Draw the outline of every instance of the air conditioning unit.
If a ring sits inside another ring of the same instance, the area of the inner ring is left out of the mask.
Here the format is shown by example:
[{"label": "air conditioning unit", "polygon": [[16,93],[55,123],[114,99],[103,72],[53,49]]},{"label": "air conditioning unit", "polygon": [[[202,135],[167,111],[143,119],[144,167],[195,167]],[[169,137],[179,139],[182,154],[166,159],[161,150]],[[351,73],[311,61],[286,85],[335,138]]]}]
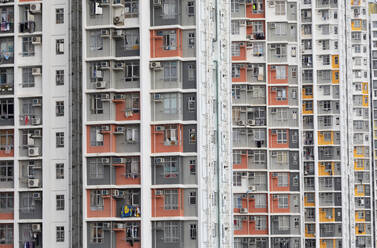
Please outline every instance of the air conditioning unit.
[{"label": "air conditioning unit", "polygon": [[102,125],[101,127],[101,131],[106,131],[104,132],[108,131],[112,131],[110,129],[110,125]]},{"label": "air conditioning unit", "polygon": [[38,138],[42,137],[42,134],[41,129],[36,129],[36,131],[35,129],[31,135],[32,138]]},{"label": "air conditioning unit", "polygon": [[240,210],[240,214],[241,213],[243,214],[248,213],[248,209],[246,208],[241,208]]},{"label": "air conditioning unit", "polygon": [[277,91],[277,87],[272,87],[271,90],[272,92],[276,92]]},{"label": "air conditioning unit", "polygon": [[113,133],[118,134],[124,134],[125,132],[125,127],[123,126],[118,126],[115,128],[115,132]]},{"label": "air conditioning unit", "polygon": [[250,216],[249,220],[250,218],[250,221],[255,221],[255,216]]},{"label": "air conditioning unit", "polygon": [[105,222],[107,223],[103,223],[103,228],[108,230],[111,229],[111,223],[109,222]]},{"label": "air conditioning unit", "polygon": [[112,34],[112,37],[115,38],[124,38],[124,34],[123,30],[114,30]]},{"label": "air conditioning unit", "polygon": [[165,158],[159,157],[161,158],[155,158],[155,160],[154,160],[156,164],[161,164],[165,162]]},{"label": "air conditioning unit", "polygon": [[160,131],[164,131],[165,129],[165,127],[163,126],[157,126],[154,128],[156,129],[154,130],[159,132]]},{"label": "air conditioning unit", "polygon": [[40,76],[41,74],[41,68],[39,67],[36,67],[32,68],[32,75],[35,76]]},{"label": "air conditioning unit", "polygon": [[153,3],[154,7],[161,7],[162,5],[162,0],[153,0]]},{"label": "air conditioning unit", "polygon": [[35,45],[40,45],[42,40],[42,37],[40,36],[36,36],[32,37],[32,44]]},{"label": "air conditioning unit", "polygon": [[30,13],[36,14],[41,13],[41,4],[39,3],[32,3],[34,4],[30,4],[30,10],[29,8]]},{"label": "air conditioning unit", "polygon": [[110,99],[110,94],[101,94],[101,101],[109,101]]},{"label": "air conditioning unit", "polygon": [[271,23],[270,27],[272,28],[270,29],[276,29],[276,24],[275,23]]},{"label": "air conditioning unit", "polygon": [[246,123],[242,120],[238,120],[240,121],[237,121],[237,125],[242,126],[246,125],[244,124]]},{"label": "air conditioning unit", "polygon": [[41,106],[41,99],[40,98],[36,98],[32,100],[32,105],[33,107],[37,106]]},{"label": "air conditioning unit", "polygon": [[38,179],[28,179],[28,187],[31,188],[36,188],[40,187],[40,180]]},{"label": "air conditioning unit", "polygon": [[277,157],[277,152],[272,152],[271,155],[273,157]]},{"label": "air conditioning unit", "polygon": [[276,114],[277,112],[277,108],[271,108],[271,114]]},{"label": "air conditioning unit", "polygon": [[32,125],[40,125],[41,123],[41,118],[39,117],[33,117],[31,121]]},{"label": "air conditioning unit", "polygon": [[117,16],[113,18],[113,21],[114,25],[124,25],[124,17],[122,16]]},{"label": "air conditioning unit", "polygon": [[41,200],[41,195],[43,195],[39,192],[34,192],[33,195],[33,199],[36,200]]},{"label": "air conditioning unit", "polygon": [[41,232],[41,224],[32,224],[31,226],[32,232],[35,232],[33,233],[37,232]]},{"label": "air conditioning unit", "polygon": [[116,189],[112,191],[112,196],[115,197],[119,197],[120,195],[120,191]]},{"label": "air conditioning unit", "polygon": [[256,186],[249,186],[249,190],[254,191],[256,191]]},{"label": "air conditioning unit", "polygon": [[98,2],[100,7],[101,6],[105,6],[110,4],[110,1],[108,0],[100,0]]},{"label": "air conditioning unit", "polygon": [[110,36],[110,30],[108,29],[102,29],[101,32],[101,37],[105,38],[109,38]]},{"label": "air conditioning unit", "polygon": [[100,81],[96,83],[96,89],[105,89],[106,87],[106,83],[107,85],[106,81]]},{"label": "air conditioning unit", "polygon": [[29,147],[28,150],[28,156],[31,157],[35,157],[40,155],[39,152],[39,147]]},{"label": "air conditioning unit", "polygon": [[107,196],[110,195],[110,191],[108,189],[104,189],[101,191],[101,195],[103,196]]},{"label": "air conditioning unit", "polygon": [[112,159],[112,164],[125,164],[125,159],[124,158],[114,157]]},{"label": "air conditioning unit", "polygon": [[156,101],[162,101],[162,97],[163,98],[161,94],[159,94],[155,93],[153,96],[153,100]]},{"label": "air conditioning unit", "polygon": [[122,70],[126,67],[125,66],[124,62],[115,62],[113,66],[113,69],[116,70]]},{"label": "air conditioning unit", "polygon": [[155,190],[155,194],[156,196],[160,196],[163,195],[163,190]]},{"label": "air conditioning unit", "polygon": [[[274,65],[273,65],[269,68],[272,70],[276,70],[276,66]],[[271,47],[272,49],[272,46]]]},{"label": "air conditioning unit", "polygon": [[102,61],[99,66],[100,66],[101,69],[110,69],[110,65],[109,61]]},{"label": "air conditioning unit", "polygon": [[255,120],[248,120],[248,125],[253,126],[255,126],[256,122]]},{"label": "air conditioning unit", "polygon": [[124,100],[125,99],[125,95],[123,94],[115,94],[114,96],[114,100]]},{"label": "air conditioning unit", "polygon": [[160,62],[150,62],[150,69],[154,70],[158,70],[162,69],[162,66]]},{"label": "air conditioning unit", "polygon": [[278,174],[276,173],[272,173],[272,178],[277,178],[278,176]]},{"label": "air conditioning unit", "polygon": [[114,223],[114,229],[124,229],[125,227],[126,226],[122,223]]},{"label": "air conditioning unit", "polygon": [[101,158],[101,163],[104,164],[110,164],[110,159],[108,158]]},{"label": "air conditioning unit", "polygon": [[254,40],[254,35],[250,34],[245,37],[249,40]]}]

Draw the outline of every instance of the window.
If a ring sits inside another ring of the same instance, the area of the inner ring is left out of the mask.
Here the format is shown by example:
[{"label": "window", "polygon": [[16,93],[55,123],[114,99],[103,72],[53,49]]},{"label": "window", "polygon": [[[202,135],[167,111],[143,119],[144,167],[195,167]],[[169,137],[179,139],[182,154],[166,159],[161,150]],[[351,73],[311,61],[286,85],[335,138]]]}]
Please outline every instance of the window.
[{"label": "window", "polygon": [[264,1],[262,0],[251,0],[252,4],[252,13],[263,13],[264,11],[263,5]]},{"label": "window", "polygon": [[277,138],[277,143],[280,144],[286,144],[287,142],[287,130],[276,130]]},{"label": "window", "polygon": [[196,108],[196,97],[194,96],[190,97],[188,97],[187,100],[187,104],[188,112],[195,112]]},{"label": "window", "polygon": [[88,161],[88,177],[91,179],[103,179],[104,177],[104,164],[99,161],[101,160],[94,159]]},{"label": "window", "polygon": [[189,66],[188,64],[187,71],[187,77],[188,81],[194,81],[196,77],[196,69],[194,64],[190,64]]},{"label": "window", "polygon": [[162,19],[175,19],[177,15],[177,10],[176,0],[165,0],[163,1],[162,12]]},{"label": "window", "polygon": [[197,140],[197,136],[196,129],[194,128],[190,129],[189,130],[189,144],[196,144]]},{"label": "window", "polygon": [[263,34],[264,32],[264,22],[258,21],[253,21],[252,24],[252,34]]},{"label": "window", "polygon": [[63,148],[64,146],[64,132],[57,132],[56,135],[56,147],[59,148]]},{"label": "window", "polygon": [[177,62],[165,62],[163,67],[164,69],[164,81],[176,81],[177,79]]},{"label": "window", "polygon": [[196,240],[197,238],[197,225],[195,224],[191,224],[190,227],[190,237],[192,240]]},{"label": "window", "polygon": [[287,35],[287,24],[285,23],[275,23],[275,35],[278,36],[283,36]]},{"label": "window", "polygon": [[176,114],[178,110],[177,107],[177,94],[175,93],[167,93],[169,94],[164,94],[163,100],[163,104],[164,110],[163,112],[166,114]]},{"label": "window", "polygon": [[25,88],[30,87],[34,87],[35,85],[34,76],[32,74],[32,68],[30,67],[25,67],[27,68],[22,68],[22,87]]},{"label": "window", "polygon": [[3,192],[5,193],[0,193],[0,209],[5,210],[13,209],[14,205],[14,198],[13,193],[9,192]]},{"label": "window", "polygon": [[276,1],[275,4],[275,15],[285,15],[285,6],[286,8],[285,4],[286,5],[285,1]]},{"label": "window", "polygon": [[56,53],[57,55],[61,55],[64,54],[64,39],[57,39],[56,42]]},{"label": "window", "polygon": [[104,112],[102,96],[102,94],[93,94],[95,95],[91,95],[90,101],[91,99],[90,107],[92,115],[93,114],[103,114]]},{"label": "window", "polygon": [[231,0],[231,12],[234,13],[238,13],[240,9],[240,7],[239,9],[240,5],[239,0]]},{"label": "window", "polygon": [[278,208],[288,208],[289,203],[288,202],[288,195],[277,195],[278,199]]},{"label": "window", "polygon": [[56,104],[56,116],[61,117],[59,116],[64,116],[64,101],[57,101]]},{"label": "window", "polygon": [[189,163],[190,175],[196,175],[196,160],[190,160]]},{"label": "window", "polygon": [[267,221],[266,216],[254,216],[255,220],[255,230],[266,230],[267,225]]},{"label": "window", "polygon": [[178,191],[179,190],[175,189],[164,190],[164,209],[167,210],[173,210],[178,209]]},{"label": "window", "polygon": [[125,0],[125,4],[124,2],[125,8],[125,12],[126,17],[128,16],[132,17],[133,16],[138,16],[138,8],[139,0]]},{"label": "window", "polygon": [[237,19],[236,21],[231,21],[231,29],[232,35],[236,35],[240,34],[240,23]]},{"label": "window", "polygon": [[165,128],[164,135],[164,144],[167,145],[177,145],[177,128],[174,124],[174,126],[169,126]]},{"label": "window", "polygon": [[277,174],[278,180],[278,187],[287,187],[288,185],[288,174],[286,173],[277,173],[278,175]]},{"label": "window", "polygon": [[163,174],[165,178],[177,178],[178,175],[177,160],[175,157],[168,157],[170,158],[165,158],[165,162],[163,164],[164,170]]},{"label": "window", "polygon": [[283,101],[287,100],[287,95],[286,88],[279,87],[278,89],[277,87],[276,100],[279,101]]},{"label": "window", "polygon": [[189,17],[195,16],[195,1],[188,1],[187,4],[187,12],[189,13],[187,13]]},{"label": "window", "polygon": [[123,49],[128,50],[139,50],[139,30],[137,29],[127,29],[125,32],[125,34],[123,42]]},{"label": "window", "polygon": [[13,239],[13,224],[0,224],[0,244],[9,244],[9,245],[13,244],[14,240]]},{"label": "window", "polygon": [[237,64],[232,64],[232,78],[240,78],[240,71],[241,65]]},{"label": "window", "polygon": [[90,127],[90,146],[102,146],[104,145],[103,138],[103,134],[101,132],[101,127],[99,126],[94,126]]},{"label": "window", "polygon": [[56,77],[55,82],[56,80],[56,85],[59,86],[64,85],[64,70],[56,70]]},{"label": "window", "polygon": [[90,206],[92,210],[102,210],[104,206],[104,198],[102,197],[101,190],[93,190],[91,191],[90,192]]},{"label": "window", "polygon": [[189,204],[192,205],[196,205],[197,199],[196,192],[190,192],[189,199]]},{"label": "window", "polygon": [[232,48],[231,46],[232,50],[232,56],[240,56],[240,43],[232,43]]},{"label": "window", "polygon": [[328,55],[323,55],[322,57],[322,61],[323,65],[330,65],[330,56]]},{"label": "window", "polygon": [[264,194],[256,194],[255,196],[254,194],[255,202],[255,208],[266,208],[267,204],[266,199],[266,195]]},{"label": "window", "polygon": [[56,179],[64,179],[64,164],[62,163],[58,163],[55,165],[56,169]]},{"label": "window", "polygon": [[63,195],[56,195],[56,210],[59,211],[64,210],[65,208],[65,196]]},{"label": "window", "polygon": [[190,32],[189,34],[188,32],[188,47],[191,48],[195,48],[195,34],[194,32]]},{"label": "window", "polygon": [[13,162],[11,161],[0,161],[0,182],[13,182],[14,172]]},{"label": "window", "polygon": [[285,231],[289,230],[289,216],[278,216],[278,229],[282,231]]},{"label": "window", "polygon": [[241,172],[233,172],[233,186],[241,186]]},{"label": "window", "polygon": [[63,24],[64,22],[64,9],[62,8],[58,8],[60,9],[56,9],[56,24]]},{"label": "window", "polygon": [[10,153],[13,148],[14,140],[13,141],[14,136],[13,135],[13,131],[11,130],[1,130],[0,133],[0,150],[5,150],[5,153]]},{"label": "window", "polygon": [[104,236],[103,223],[94,223],[91,225],[90,232],[90,239],[91,243],[93,243],[100,244],[104,242]]},{"label": "window", "polygon": [[33,37],[23,37],[22,40],[22,55],[25,56],[33,56],[35,55],[34,46],[32,43],[32,41]]},{"label": "window", "polygon": [[103,50],[103,38],[101,36],[101,31],[91,31],[89,35],[89,48],[92,52],[93,51]]},{"label": "window", "polygon": [[167,31],[163,33],[163,38],[164,50],[176,50],[177,48],[177,38],[176,31],[174,30],[170,30],[172,31]]},{"label": "window", "polygon": [[[163,242],[166,243],[174,243],[180,240],[180,228],[177,222],[168,221],[164,221],[163,224],[164,224],[163,229]],[[191,232],[190,233],[191,235]]]},{"label": "window", "polygon": [[64,242],[64,237],[65,239],[64,234],[65,236],[64,231],[64,226],[57,226],[56,229],[56,242]]},{"label": "window", "polygon": [[14,119],[14,100],[12,99],[1,99],[0,102],[0,119],[3,120],[9,120]]},{"label": "window", "polygon": [[277,79],[281,80],[286,79],[287,74],[286,70],[286,66],[276,66],[276,79]]},{"label": "window", "polygon": [[126,131],[126,142],[129,144],[135,144],[137,142],[138,134],[138,129],[136,128],[127,128]]}]

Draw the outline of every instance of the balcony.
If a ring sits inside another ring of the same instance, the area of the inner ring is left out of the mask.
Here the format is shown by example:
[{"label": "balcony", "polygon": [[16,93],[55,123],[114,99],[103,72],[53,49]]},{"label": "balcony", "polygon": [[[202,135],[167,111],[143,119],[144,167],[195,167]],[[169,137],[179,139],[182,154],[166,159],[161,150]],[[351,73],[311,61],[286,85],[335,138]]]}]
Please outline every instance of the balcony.
[{"label": "balcony", "polygon": [[14,130],[0,130],[0,157],[13,157],[14,155]]},{"label": "balcony", "polygon": [[14,31],[14,14],[13,7],[3,7],[1,10],[1,16],[0,27],[0,34],[13,33]]},{"label": "balcony", "polygon": [[4,37],[0,38],[0,47],[1,51],[0,56],[0,65],[9,64],[13,64],[14,62],[14,42],[13,38],[7,38]]},{"label": "balcony", "polygon": [[300,211],[300,206],[299,195],[289,194],[273,194],[275,195],[271,195],[270,204],[270,209],[271,213],[299,213]]},{"label": "balcony", "polygon": [[268,40],[271,41],[277,41],[296,42],[297,40],[297,24],[284,22],[281,22],[277,23],[269,23],[268,26]]},{"label": "balcony", "polygon": [[38,126],[42,125],[42,99],[40,98],[24,98],[20,99],[20,110],[19,121],[19,125],[26,126]]},{"label": "balcony", "polygon": [[170,217],[174,216],[178,217],[189,216],[197,216],[197,189],[187,189],[189,188],[181,189],[176,189],[152,189],[152,217]]},{"label": "balcony", "polygon": [[20,219],[42,219],[42,192],[40,191],[29,191],[25,192],[20,192],[19,195],[19,213]]},{"label": "balcony", "polygon": [[140,161],[139,157],[99,157],[95,158],[87,158],[87,185],[131,185],[140,184]]},{"label": "balcony", "polygon": [[283,216],[271,216],[271,225],[270,230],[271,228],[271,234],[276,235],[285,235],[289,234],[292,235],[296,235],[300,234],[300,217],[298,216],[293,216],[285,215]]},{"label": "balcony", "polygon": [[342,204],[342,198],[341,193],[319,193],[319,206],[324,207],[341,206]]},{"label": "balcony", "polygon": [[21,15],[20,14],[19,27],[19,32],[22,33],[28,33],[41,32],[42,30],[42,4],[40,3],[35,3],[33,4],[20,6],[20,13],[26,13]]},{"label": "balcony", "polygon": [[267,155],[266,151],[262,150],[233,150],[233,169],[267,169]]},{"label": "balcony", "polygon": [[[191,248],[198,248],[197,235],[197,230],[198,225],[196,221],[156,221],[152,223],[152,248],[171,248],[169,247],[184,248],[187,244]],[[171,235],[171,230],[180,230]],[[185,240],[185,246],[182,241],[182,240]]]},{"label": "balcony", "polygon": [[342,188],[341,179],[340,177],[320,177],[319,180],[319,191],[341,191]]},{"label": "balcony", "polygon": [[265,86],[240,85],[232,85],[232,96],[233,104],[237,104],[260,105],[266,104],[266,90]]},{"label": "balcony", "polygon": [[42,223],[20,223],[19,226],[19,247],[24,247],[31,246],[35,248],[42,248],[43,243],[42,240],[42,236],[43,230]]},{"label": "balcony", "polygon": [[14,92],[14,72],[13,68],[0,68],[0,95],[12,95]]},{"label": "balcony", "polygon": [[158,121],[181,120],[196,120],[197,116],[196,117],[197,106],[196,97],[196,93],[156,93],[152,95],[151,111],[152,109],[151,117],[152,121]]},{"label": "balcony", "polygon": [[266,124],[266,118],[265,107],[233,107],[232,112],[232,116],[233,120],[232,122],[233,126],[265,126]]},{"label": "balcony", "polygon": [[4,99],[0,99],[0,107],[2,111],[1,110],[0,119],[0,125],[3,126],[14,125],[14,99],[12,98],[2,98]]},{"label": "balcony", "polygon": [[[152,145],[152,153],[182,152],[196,152],[197,148],[197,132],[196,125],[190,124],[191,125],[173,124],[165,124],[161,125],[151,125]],[[188,138],[182,138],[186,136]]]},{"label": "balcony", "polygon": [[196,174],[197,166],[197,162],[196,157],[178,157],[176,156],[172,157],[163,157],[156,157],[152,158],[152,185],[169,184],[197,184],[197,178]]},{"label": "balcony", "polygon": [[280,248],[286,246],[284,247],[290,248],[301,247],[300,244],[300,238],[279,237],[275,237],[271,239],[271,248]]},{"label": "balcony", "polygon": [[[140,237],[141,232],[140,227],[140,221],[117,221],[115,222],[88,222],[87,234],[88,240],[88,247],[98,246],[100,241],[100,247],[113,247],[136,248],[141,248]],[[102,233],[103,235],[99,240],[97,234]],[[96,242],[93,241],[96,240]]]},{"label": "balcony", "polygon": [[111,217],[118,218],[136,218],[140,217],[141,210],[140,207],[140,189],[103,189],[99,190],[87,190],[87,203],[88,207],[87,212],[87,218],[107,218]]},{"label": "balcony", "polygon": [[176,25],[191,26],[195,25],[195,21],[196,17],[195,15],[196,9],[196,5],[195,1],[183,1],[176,0],[172,1],[168,1],[162,2],[156,1],[151,4],[151,26]]},{"label": "balcony", "polygon": [[42,161],[40,160],[30,160],[26,161],[20,161],[19,166],[20,167],[19,172],[19,180],[20,188],[26,188],[31,189],[42,188],[43,183],[42,182],[43,177],[42,176]]},{"label": "balcony", "polygon": [[287,151],[281,150],[283,151],[270,151],[270,164],[269,168],[273,170],[298,170],[299,168],[299,152],[297,151]]},{"label": "balcony", "polygon": [[290,191],[299,191],[300,187],[300,184],[299,173],[291,172],[273,172],[271,173],[270,174],[270,190],[273,191],[283,192]]},{"label": "balcony", "polygon": [[20,156],[33,158],[36,157],[42,156],[42,137],[43,137],[42,133],[42,129],[22,129],[24,130],[20,130],[20,152],[19,150]]},{"label": "balcony", "polygon": [[326,146],[328,147],[319,147],[318,150],[318,159],[321,160],[340,160],[340,147],[332,147]]},{"label": "balcony", "polygon": [[236,147],[260,148],[265,148],[266,146],[266,130],[264,129],[239,128],[234,128],[233,131],[233,146]]},{"label": "balcony", "polygon": [[320,237],[342,237],[342,224],[338,223],[334,224],[320,224]]},{"label": "balcony", "polygon": [[234,235],[263,235],[268,234],[268,225],[267,216],[241,216],[238,215],[234,216]]},{"label": "balcony", "polygon": [[159,89],[169,89],[173,88],[184,89],[196,89],[196,63],[193,61],[168,61],[160,62],[155,61],[151,62],[150,61],[151,75],[152,84],[151,82],[151,88],[156,90]]}]

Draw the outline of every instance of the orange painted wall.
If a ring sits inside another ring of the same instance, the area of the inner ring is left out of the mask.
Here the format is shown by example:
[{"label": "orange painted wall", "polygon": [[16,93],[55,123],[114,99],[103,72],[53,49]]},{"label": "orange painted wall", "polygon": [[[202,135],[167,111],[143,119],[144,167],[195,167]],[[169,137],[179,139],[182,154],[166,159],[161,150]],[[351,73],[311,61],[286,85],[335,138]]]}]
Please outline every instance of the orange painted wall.
[{"label": "orange painted wall", "polygon": [[[288,178],[288,186],[286,187],[279,187],[278,184],[278,180],[277,176],[276,178],[271,175],[274,173],[270,173],[270,190],[273,191],[289,191],[289,187],[290,181]],[[288,177],[289,179],[289,174]]]},{"label": "orange painted wall", "polygon": [[232,78],[232,82],[246,82],[247,80],[247,71],[246,64],[241,64],[244,66],[240,68],[240,77],[236,78]]},{"label": "orange painted wall", "polygon": [[[176,29],[177,50],[164,50],[163,47],[163,37],[161,36],[157,36],[157,34],[158,30],[152,30],[150,33],[150,38],[151,56],[152,58],[163,57],[171,57],[182,56],[183,52],[182,45],[182,32],[180,29]],[[164,31],[168,31],[165,28]]]},{"label": "orange painted wall", "polygon": [[[255,235],[259,235],[268,234],[268,224],[266,225],[266,229],[264,230],[256,230],[255,228],[256,224],[255,221],[251,220],[250,222],[249,220],[249,234]],[[268,217],[266,217],[267,219],[267,224],[268,222]]]},{"label": "orange painted wall", "polygon": [[247,215],[247,220],[242,220],[242,229],[238,230],[234,230],[234,234],[237,235],[247,235],[249,233],[248,230],[248,221],[249,217]]},{"label": "orange painted wall", "polygon": [[165,210],[164,207],[164,195],[156,196],[155,194],[155,190],[152,190],[152,217],[163,217],[180,216],[184,216],[184,204],[183,200],[184,189],[178,189],[178,209],[172,210]]},{"label": "orange painted wall", "polygon": [[12,244],[0,244],[0,248],[12,248],[15,246]]},{"label": "orange painted wall", "polygon": [[271,70],[271,66],[275,66],[273,65],[269,65],[268,68],[268,83],[271,84],[288,84],[288,66],[286,66],[286,78],[284,79],[276,79],[276,70],[272,69]]},{"label": "orange painted wall", "polygon": [[116,240],[116,248],[139,248],[141,247],[141,243],[139,242],[135,242],[132,247],[131,244],[125,240],[125,230],[121,230],[123,231],[119,231],[115,232]]},{"label": "orange painted wall", "polygon": [[183,152],[183,143],[182,139],[183,127],[182,125],[177,125],[177,144],[175,145],[170,145],[168,146],[164,145],[164,131],[159,132],[155,131],[155,127],[153,124],[151,127],[151,146],[152,153],[173,152]]},{"label": "orange painted wall", "polygon": [[290,195],[288,195],[288,208],[279,208],[278,203],[278,198],[274,198],[273,195],[270,195],[270,201],[271,205],[270,209],[271,213],[289,213],[290,211]]},{"label": "orange painted wall", "polygon": [[[269,105],[288,105],[288,87],[273,87],[269,86],[268,89],[269,101]],[[277,100],[277,91],[273,91],[272,88],[277,88],[277,89],[281,88],[285,88],[286,90],[286,100]]]},{"label": "orange painted wall", "polygon": [[272,148],[289,148],[289,130],[285,130],[287,134],[287,142],[284,144],[279,144],[277,143],[277,139],[278,135],[276,134],[272,134],[272,130],[270,128],[269,133],[269,147]]},{"label": "orange painted wall", "polygon": [[[241,202],[242,208],[247,208],[247,204],[248,206],[247,202],[247,198],[242,198]],[[234,208],[234,213],[240,213],[240,208]]]},{"label": "orange painted wall", "polygon": [[253,8],[253,5],[251,3],[247,3],[246,6],[246,17],[249,18],[265,18],[265,2],[263,2],[263,12],[261,13],[254,13],[252,12]]},{"label": "orange painted wall", "polygon": [[[246,44],[245,42],[241,42],[242,44],[240,46],[240,56],[232,56],[232,59],[233,61],[246,60]],[[237,43],[236,41],[235,43]]]},{"label": "orange painted wall", "polygon": [[87,216],[88,218],[105,217],[116,217],[116,201],[110,195],[105,198],[104,199],[104,205],[103,210],[97,210],[99,211],[93,210],[91,210],[90,205],[90,190],[87,190]]},{"label": "orange painted wall", "polygon": [[0,213],[0,220],[13,219],[14,219],[14,212],[10,212],[6,213]]},{"label": "orange painted wall", "polygon": [[103,146],[90,146],[90,126],[87,126],[87,153],[98,153],[115,152],[116,150],[116,140],[111,133],[112,132],[115,130],[115,126],[111,124],[110,128],[111,132],[109,133],[104,133],[103,138]]},{"label": "orange painted wall", "polygon": [[245,154],[241,154],[241,164],[233,164],[233,169],[247,169],[248,167],[248,156],[246,152]]},{"label": "orange painted wall", "polygon": [[255,199],[249,199],[249,211],[247,212],[252,213],[267,213],[268,209],[268,205],[267,198],[266,196],[266,208],[255,208]]},{"label": "orange painted wall", "polygon": [[141,182],[140,177],[134,178],[127,178],[124,176],[125,170],[124,166],[117,166],[115,170],[116,176],[116,185],[129,185],[140,184]]},{"label": "orange painted wall", "polygon": [[135,120],[140,120],[140,113],[133,113],[132,116],[128,117],[125,116],[125,105],[126,105],[124,100],[120,101],[116,101],[116,121],[120,121]]},{"label": "orange painted wall", "polygon": [[[13,157],[14,155],[14,149],[9,150],[11,151],[0,150],[0,157]],[[15,130],[5,130],[3,131],[8,131],[8,134],[14,134],[14,131]],[[13,143],[14,141],[14,135],[13,136]],[[14,146],[14,142],[12,145]]]}]

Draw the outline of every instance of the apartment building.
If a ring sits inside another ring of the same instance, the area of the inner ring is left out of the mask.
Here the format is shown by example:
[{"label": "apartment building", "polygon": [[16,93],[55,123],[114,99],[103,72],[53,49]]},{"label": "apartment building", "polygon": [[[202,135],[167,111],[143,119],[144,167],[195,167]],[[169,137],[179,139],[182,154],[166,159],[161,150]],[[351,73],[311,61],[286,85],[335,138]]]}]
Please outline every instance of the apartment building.
[{"label": "apartment building", "polygon": [[2,0],[0,4],[1,21],[0,32],[0,141],[0,247],[68,247],[69,237],[69,217],[70,207],[68,202],[70,198],[68,185],[69,147],[69,114],[68,33],[68,2],[61,0],[44,1]]},{"label": "apartment building", "polygon": [[163,248],[178,247],[183,248],[232,246],[231,221],[231,177],[221,181],[221,174],[231,174],[230,132],[230,111],[219,112],[228,105],[230,109],[230,77],[228,47],[220,47],[220,41],[227,43],[230,36],[216,32],[220,27],[221,19],[223,31],[230,28],[226,5],[221,3],[215,6],[215,1],[171,0],[140,1],[136,0],[85,0],[83,6],[83,99],[82,103],[83,111],[83,247],[146,247]]},{"label": "apartment building", "polygon": [[232,0],[231,4],[232,18],[232,47],[233,165],[234,247],[372,247],[372,191],[370,152],[370,132],[368,30],[368,3],[364,1],[341,2],[328,0],[308,1],[290,1]]}]

